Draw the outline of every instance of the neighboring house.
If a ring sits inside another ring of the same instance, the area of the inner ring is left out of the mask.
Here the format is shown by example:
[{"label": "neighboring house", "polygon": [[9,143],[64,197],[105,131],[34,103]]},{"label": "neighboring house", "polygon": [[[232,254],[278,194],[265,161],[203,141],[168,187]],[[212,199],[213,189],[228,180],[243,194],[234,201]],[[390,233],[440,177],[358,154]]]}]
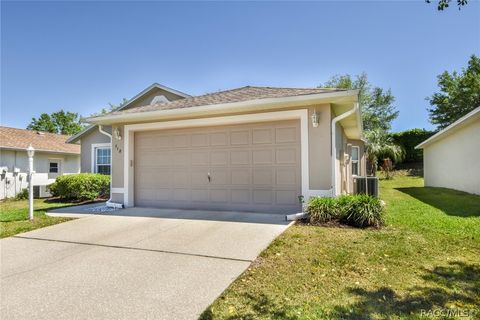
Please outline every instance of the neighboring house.
[{"label": "neighboring house", "polygon": [[65,143],[69,136],[29,130],[5,127],[0,127],[0,199],[7,197],[13,197],[20,191],[28,186],[27,176],[28,168],[28,159],[26,150],[30,144],[35,148],[34,163],[33,165],[35,173],[32,180],[36,190],[37,196],[48,196],[45,186],[55,181],[56,176],[64,174],[79,173],[80,169],[80,146]]},{"label": "neighboring house", "polygon": [[477,161],[480,157],[480,107],[478,107],[449,126],[434,135],[417,146],[416,149],[423,149],[424,155],[424,170],[425,186],[450,188],[475,194],[480,194],[480,166]]},{"label": "neighboring house", "polygon": [[353,175],[365,175],[365,161],[362,138],[361,113],[358,104],[358,90],[303,88],[245,87],[192,97],[155,83],[128,102],[121,110],[87,119],[93,126],[68,141],[82,145],[82,171],[99,171],[99,151],[111,144],[112,201],[127,206],[230,210],[288,213],[300,210],[299,196],[333,196],[353,191]]}]

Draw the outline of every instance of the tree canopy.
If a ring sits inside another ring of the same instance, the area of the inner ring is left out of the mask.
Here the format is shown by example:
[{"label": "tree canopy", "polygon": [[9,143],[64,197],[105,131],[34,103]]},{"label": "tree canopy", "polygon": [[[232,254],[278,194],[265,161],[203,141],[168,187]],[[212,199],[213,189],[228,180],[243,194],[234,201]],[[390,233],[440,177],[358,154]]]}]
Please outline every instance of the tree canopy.
[{"label": "tree canopy", "polygon": [[[437,9],[438,11],[442,11],[447,8],[448,8],[452,0],[439,0],[437,4]],[[459,10],[468,3],[468,0],[456,0],[457,5]],[[425,0],[426,3],[432,3],[432,0]]]},{"label": "tree canopy", "polygon": [[108,103],[109,106],[100,110],[100,112],[94,113],[90,115],[91,117],[103,115],[108,113],[113,112],[119,109],[127,103],[128,103],[129,100],[127,98],[123,98],[121,102],[117,104]]},{"label": "tree canopy", "polygon": [[431,123],[437,125],[439,129],[443,129],[454,122],[458,119],[474,109],[480,106],[480,58],[472,54],[466,68],[463,68],[461,74],[454,71],[450,74],[447,70],[438,76],[438,86],[440,91],[427,98],[432,108],[428,109]]},{"label": "tree canopy", "polygon": [[342,75],[335,75],[319,87],[350,89],[359,89],[359,102],[362,109],[362,113],[364,130],[367,131],[378,129],[385,131],[390,130],[392,121],[397,118],[399,112],[396,109],[394,105],[395,99],[390,89],[385,89],[378,87],[372,86],[369,81],[366,73],[362,73],[354,77],[348,74]]},{"label": "tree canopy", "polygon": [[27,128],[31,130],[43,131],[52,133],[69,135],[73,135],[81,131],[83,127],[78,113],[70,112],[65,112],[62,108],[62,110],[49,114],[43,113],[37,118],[33,118]]}]

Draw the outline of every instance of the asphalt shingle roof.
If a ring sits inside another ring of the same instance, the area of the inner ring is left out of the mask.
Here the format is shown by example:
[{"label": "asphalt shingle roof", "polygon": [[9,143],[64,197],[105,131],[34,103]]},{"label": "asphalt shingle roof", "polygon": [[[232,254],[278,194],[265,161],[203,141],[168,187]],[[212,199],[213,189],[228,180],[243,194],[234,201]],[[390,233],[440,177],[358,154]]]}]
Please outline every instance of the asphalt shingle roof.
[{"label": "asphalt shingle roof", "polygon": [[248,86],[229,90],[210,93],[198,96],[194,96],[183,99],[151,105],[143,106],[114,112],[110,115],[124,114],[140,112],[186,108],[209,105],[240,102],[259,99],[287,97],[315,94],[329,92],[346,91],[343,89],[307,88],[284,88]]},{"label": "asphalt shingle roof", "polygon": [[0,126],[0,148],[17,149],[26,150],[30,144],[38,151],[43,151],[76,154],[80,154],[80,145],[72,144],[67,144],[66,141],[70,136],[30,130],[6,127]]}]

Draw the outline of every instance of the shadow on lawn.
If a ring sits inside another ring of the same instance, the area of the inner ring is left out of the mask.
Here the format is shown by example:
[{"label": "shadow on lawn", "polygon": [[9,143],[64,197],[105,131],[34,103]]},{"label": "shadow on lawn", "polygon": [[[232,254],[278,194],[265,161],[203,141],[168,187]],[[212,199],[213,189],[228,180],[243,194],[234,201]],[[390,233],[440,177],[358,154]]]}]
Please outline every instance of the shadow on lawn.
[{"label": "shadow on lawn", "polygon": [[[246,298],[251,302],[250,305],[252,309],[252,312],[247,312],[233,315],[229,317],[225,318],[222,317],[222,319],[233,320],[237,319],[248,320],[252,320],[260,318],[258,317],[263,317],[271,319],[294,320],[300,319],[295,315],[288,315],[286,310],[282,306],[277,304],[270,299],[266,295],[262,294],[258,296],[250,295],[252,294],[245,293],[244,296]],[[209,307],[207,310],[203,312],[199,319],[200,320],[212,320],[216,318]]]},{"label": "shadow on lawn", "polygon": [[391,288],[385,287],[371,291],[359,288],[351,288],[350,293],[356,295],[360,301],[350,306],[339,306],[335,308],[335,317],[342,319],[361,319],[365,320],[376,319],[389,319],[393,317],[420,317],[422,310],[426,312],[437,309],[450,310],[455,309],[464,311],[476,316],[480,315],[479,305],[480,301],[480,266],[458,262],[450,262],[448,267],[439,266],[431,270],[426,270],[422,278],[431,286],[410,288],[408,296],[398,296]]},{"label": "shadow on lawn", "polygon": [[421,201],[442,211],[448,215],[464,217],[476,216],[480,216],[480,196],[475,195],[455,190],[445,188],[425,187],[407,187],[405,188],[395,188],[399,191],[409,195]]}]

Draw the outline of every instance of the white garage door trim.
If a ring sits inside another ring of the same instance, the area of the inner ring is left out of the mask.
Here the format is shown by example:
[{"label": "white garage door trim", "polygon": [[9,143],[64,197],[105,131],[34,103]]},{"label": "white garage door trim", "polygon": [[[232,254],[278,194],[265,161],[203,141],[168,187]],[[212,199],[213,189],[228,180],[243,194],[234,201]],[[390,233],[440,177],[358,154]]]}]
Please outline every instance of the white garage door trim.
[{"label": "white garage door trim", "polygon": [[133,135],[135,131],[183,128],[189,127],[212,126],[248,123],[277,121],[295,119],[300,119],[301,155],[301,176],[302,180],[301,184],[302,194],[307,198],[314,195],[321,195],[326,196],[331,195],[331,190],[313,190],[309,189],[309,159],[308,148],[309,144],[308,137],[308,109],[294,110],[230,116],[196,119],[192,119],[149,123],[125,125],[124,132],[125,141],[124,144],[124,206],[129,207],[134,206],[134,168],[133,164],[134,158],[134,142]]}]

